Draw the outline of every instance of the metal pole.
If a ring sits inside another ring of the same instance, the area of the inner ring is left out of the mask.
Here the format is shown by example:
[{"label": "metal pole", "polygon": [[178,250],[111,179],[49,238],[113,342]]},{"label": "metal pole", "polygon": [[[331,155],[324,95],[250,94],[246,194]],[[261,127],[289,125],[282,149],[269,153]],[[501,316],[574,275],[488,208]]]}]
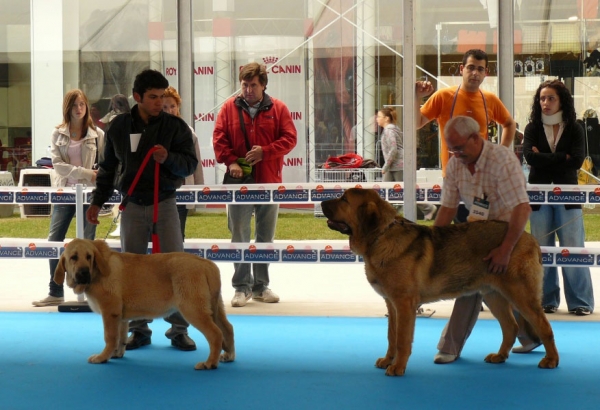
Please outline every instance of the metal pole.
[{"label": "metal pole", "polygon": [[414,41],[415,35],[414,23],[415,17],[413,0],[403,0],[403,45],[404,49],[403,68],[403,117],[404,163],[404,217],[412,221],[417,221],[416,202],[416,133],[414,121],[415,121],[415,69],[416,65],[415,56],[415,45]]},{"label": "metal pole", "polygon": [[[86,217],[84,212],[83,201],[83,184],[76,184],[76,238],[84,239],[84,222]],[[85,298],[84,294],[78,294],[77,297],[78,302],[84,302]]]},{"label": "metal pole", "polygon": [[193,49],[192,8],[191,1],[187,0],[177,0],[177,33],[178,42],[177,46],[178,54],[178,67],[179,71],[178,76],[178,91],[182,99],[181,110],[181,115],[185,122],[193,126],[194,124],[194,83],[193,60]]},{"label": "metal pole", "polygon": [[[498,71],[499,97],[514,118],[514,80],[513,71],[514,49],[514,41],[513,37],[514,29],[514,17],[513,2],[507,1],[498,1],[499,11],[498,16]],[[499,132],[498,141],[501,142],[501,126]],[[524,123],[519,125],[523,127]]]}]

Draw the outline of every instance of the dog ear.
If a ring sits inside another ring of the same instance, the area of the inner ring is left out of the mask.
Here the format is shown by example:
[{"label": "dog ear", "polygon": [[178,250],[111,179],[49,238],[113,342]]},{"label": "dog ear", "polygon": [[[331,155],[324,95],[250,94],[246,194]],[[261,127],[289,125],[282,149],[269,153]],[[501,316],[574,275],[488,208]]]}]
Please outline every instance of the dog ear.
[{"label": "dog ear", "polygon": [[102,276],[108,276],[110,272],[109,266],[104,256],[106,252],[106,249],[110,251],[107,245],[104,241],[97,240],[92,241],[94,250],[93,253],[93,265],[96,271]]},{"label": "dog ear", "polygon": [[65,258],[66,250],[65,250],[59,259],[59,262],[55,270],[54,274],[53,279],[56,284],[61,285],[64,283],[65,275],[65,262],[64,264]]},{"label": "dog ear", "polygon": [[380,223],[380,210],[376,203],[371,201],[369,201],[362,204],[358,209],[358,215],[360,234],[362,236],[367,236],[371,233],[378,231],[378,227]]}]

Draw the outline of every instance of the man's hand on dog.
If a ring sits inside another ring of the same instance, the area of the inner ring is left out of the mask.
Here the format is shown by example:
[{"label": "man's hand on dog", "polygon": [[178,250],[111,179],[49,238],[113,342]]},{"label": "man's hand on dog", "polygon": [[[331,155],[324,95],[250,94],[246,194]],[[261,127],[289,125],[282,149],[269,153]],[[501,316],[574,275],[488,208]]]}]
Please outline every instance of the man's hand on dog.
[{"label": "man's hand on dog", "polygon": [[488,273],[499,274],[506,272],[510,259],[511,251],[513,250],[507,252],[500,247],[498,247],[491,250],[489,254],[482,260],[489,261],[488,269]]}]

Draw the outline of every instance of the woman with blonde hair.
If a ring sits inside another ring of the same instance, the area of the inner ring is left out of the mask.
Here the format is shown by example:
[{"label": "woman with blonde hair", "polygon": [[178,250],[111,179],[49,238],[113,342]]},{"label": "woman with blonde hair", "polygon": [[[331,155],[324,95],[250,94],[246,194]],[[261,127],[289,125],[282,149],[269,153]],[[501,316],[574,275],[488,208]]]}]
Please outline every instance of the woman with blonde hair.
[{"label": "woman with blonde hair", "polygon": [[[53,178],[56,187],[68,187],[78,184],[95,185],[97,171],[94,166],[98,163],[98,155],[102,152],[104,145],[104,132],[95,126],[90,113],[90,104],[85,94],[79,89],[68,91],[63,100],[63,120],[54,130],[51,137],[51,156],[53,167]],[[76,206],[72,204],[54,204],[51,217],[48,240],[60,242],[64,240],[72,220],[76,212]],[[58,263],[58,259],[49,259],[50,272],[49,293],[46,298],[32,302],[37,307],[58,305],[64,301],[64,288],[53,281],[54,272]],[[94,239],[97,226],[84,221],[84,238],[89,239]]]},{"label": "woman with blonde hair", "polygon": [[[163,111],[181,118],[180,107],[181,109],[181,98],[177,91],[174,87],[170,86],[165,90],[163,101]],[[198,161],[198,165],[194,173],[185,178],[184,185],[204,185],[204,180],[201,162],[201,156],[199,148],[198,139],[195,133],[194,128],[190,126],[193,137],[194,147]],[[185,240],[185,228],[188,211],[188,206],[184,205],[177,205],[180,221],[182,235]],[[189,206],[191,210],[195,206]]]}]

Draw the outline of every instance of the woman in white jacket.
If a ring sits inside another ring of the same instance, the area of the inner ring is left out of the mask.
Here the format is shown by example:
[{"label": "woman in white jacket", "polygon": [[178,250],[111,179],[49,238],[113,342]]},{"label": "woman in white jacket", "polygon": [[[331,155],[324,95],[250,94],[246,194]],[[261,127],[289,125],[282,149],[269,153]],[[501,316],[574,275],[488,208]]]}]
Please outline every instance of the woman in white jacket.
[{"label": "woman in white jacket", "polygon": [[[82,90],[74,89],[66,94],[63,101],[63,122],[54,129],[51,139],[51,157],[54,170],[53,177],[56,187],[68,187],[80,184],[91,186],[95,184],[97,170],[95,166],[98,162],[98,155],[103,151],[104,143],[104,132],[95,126],[90,114],[89,102]],[[48,241],[64,241],[71,222],[76,212],[76,206],[72,204],[54,204],[50,224]],[[32,302],[35,307],[59,305],[64,301],[64,291],[62,285],[57,285],[53,280],[54,272],[58,263],[58,259],[49,259],[50,273],[49,293],[46,298]],[[96,225],[84,223],[84,238],[93,240],[95,236]]]}]

